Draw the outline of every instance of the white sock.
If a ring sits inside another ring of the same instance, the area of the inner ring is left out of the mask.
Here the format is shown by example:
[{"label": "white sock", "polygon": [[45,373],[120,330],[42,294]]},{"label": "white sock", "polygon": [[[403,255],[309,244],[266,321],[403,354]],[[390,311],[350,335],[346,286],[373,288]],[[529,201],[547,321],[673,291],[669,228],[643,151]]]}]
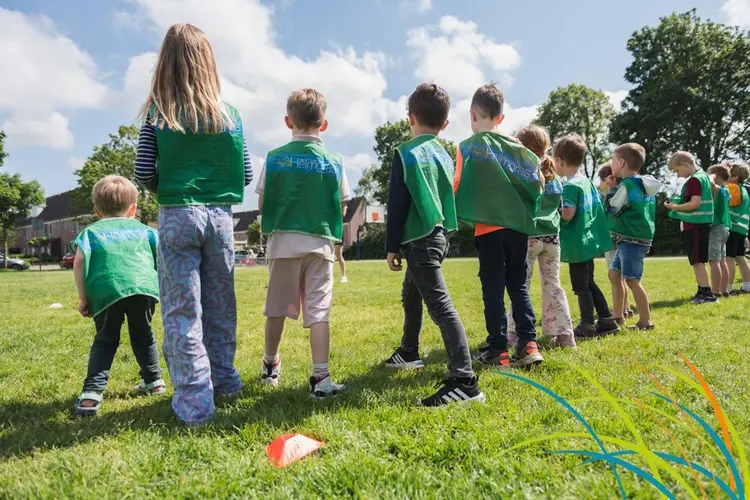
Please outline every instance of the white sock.
[{"label": "white sock", "polygon": [[313,377],[317,380],[321,380],[329,376],[329,363],[324,363],[322,364],[313,364]]},{"label": "white sock", "polygon": [[731,284],[729,284],[727,288],[727,293],[731,293],[733,290],[733,285]]},{"label": "white sock", "polygon": [[264,355],[263,359],[265,363],[272,365],[273,365],[277,364],[280,360],[280,356],[278,353],[274,355]]},{"label": "white sock", "polygon": [[743,282],[742,289],[742,290],[746,292],[750,292],[750,282]]}]

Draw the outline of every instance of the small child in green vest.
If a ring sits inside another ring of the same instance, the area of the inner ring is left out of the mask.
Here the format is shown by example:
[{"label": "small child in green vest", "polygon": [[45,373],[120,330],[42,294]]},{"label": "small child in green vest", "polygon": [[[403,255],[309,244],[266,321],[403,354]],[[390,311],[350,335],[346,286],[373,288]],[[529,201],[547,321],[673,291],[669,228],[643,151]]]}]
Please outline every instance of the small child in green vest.
[{"label": "small child in green vest", "polygon": [[157,232],[134,219],[137,209],[138,191],[131,181],[119,176],[107,176],[98,181],[93,188],[92,197],[95,213],[100,220],[86,227],[75,240],[77,248],[74,264],[74,276],[79,298],[79,313],[85,317],[93,317],[96,331],[89,358],[87,375],[83,385],[83,390],[76,402],[75,413],[80,416],[92,416],[98,413],[113,361],[119,345],[121,328],[127,316],[131,346],[140,368],[141,381],[135,388],[136,392],[144,394],[164,394],[166,389],[161,373],[158,348],[151,326],[151,322],[159,295],[157,272]]},{"label": "small child in green vest", "polygon": [[332,301],[333,286],[334,244],[343,241],[343,209],[352,196],[341,156],[330,152],[318,135],[328,129],[326,97],[313,89],[303,89],[292,93],[288,99],[285,121],[292,134],[292,141],[268,153],[256,190],[259,208],[262,212],[261,230],[268,237],[267,252],[269,275],[265,313],[266,317],[265,348],[261,369],[261,382],[273,386],[278,386],[281,370],[279,348],[286,318],[297,320],[301,309],[304,328],[309,328],[312,357],[312,374],[309,384],[310,398],[319,399],[338,394],[345,387],[332,382],[329,370],[329,352],[330,338],[329,317]]},{"label": "small child in green vest", "polygon": [[681,194],[675,201],[665,201],[664,206],[670,210],[669,216],[680,221],[683,238],[684,248],[694,272],[698,288],[696,294],[690,301],[694,304],[712,303],[718,301],[711,290],[708,273],[706,268],[709,258],[709,248],[711,225],[714,219],[714,204],[710,178],[704,171],[696,166],[695,159],[691,153],[680,151],[672,156],[668,165],[670,170],[676,173],[679,177],[688,179],[683,186]]},{"label": "small child in green vest", "polygon": [[402,271],[401,251],[405,253],[407,263],[402,290],[402,301],[404,312],[404,328],[401,345],[392,356],[384,362],[387,367],[401,369],[417,369],[425,367],[419,355],[419,346],[424,302],[432,319],[439,327],[447,353],[449,376],[436,393],[420,402],[425,407],[442,406],[456,402],[485,401],[485,395],[479,390],[478,379],[474,374],[465,330],[451,299],[441,268],[442,261],[447,257],[449,246],[445,233],[457,230],[456,209],[452,181],[454,168],[453,161],[436,136],[447,126],[451,100],[445,90],[434,84],[425,83],[418,86],[408,99],[408,116],[413,138],[399,146],[394,154],[390,179],[386,229],[386,241],[387,263],[392,271]]},{"label": "small child in green vest", "polygon": [[[730,211],[731,225],[729,237],[727,241],[727,258],[734,261],[729,267],[728,287],[727,291],[733,294],[750,293],[750,267],[745,256],[746,252],[745,241],[748,236],[750,224],[750,197],[743,185],[750,176],[750,169],[746,164],[740,163],[731,164],[730,175],[727,185],[730,195]],[[742,280],[742,287],[736,291],[732,290],[735,277],[735,262],[740,269]]]},{"label": "small child in green vest", "polygon": [[614,307],[613,315],[616,321],[624,319],[624,308],[627,291],[623,285],[623,281],[632,292],[639,312],[639,321],[631,329],[650,330],[655,326],[651,319],[648,295],[641,283],[645,257],[651,246],[655,230],[656,195],[661,187],[661,183],[651,176],[638,175],[639,171],[645,163],[646,151],[640,144],[628,143],[619,146],[614,150],[611,162],[612,173],[620,182],[613,195],[607,198],[607,206],[611,213],[609,228],[616,247],[616,253],[609,270],[609,277],[613,287]]},{"label": "small child in green vest", "polygon": [[707,171],[711,180],[714,199],[714,218],[709,241],[709,262],[711,270],[711,284],[712,292],[717,298],[721,296],[728,297],[729,277],[729,268],[727,260],[726,248],[731,226],[730,201],[731,195],[726,185],[730,177],[730,171],[728,166],[721,164],[710,167]]},{"label": "small child in green vest", "polygon": [[[574,292],[578,298],[581,320],[574,331],[576,338],[591,338],[619,331],[619,325],[613,318],[607,300],[595,281],[594,274],[594,259],[613,248],[602,201],[592,182],[579,171],[584,161],[587,146],[579,135],[569,135],[558,140],[553,147],[553,159],[558,175],[566,178],[563,188],[563,209],[560,233],[561,245],[561,261],[569,264],[571,284]],[[595,311],[598,317],[598,322],[593,321]]]}]

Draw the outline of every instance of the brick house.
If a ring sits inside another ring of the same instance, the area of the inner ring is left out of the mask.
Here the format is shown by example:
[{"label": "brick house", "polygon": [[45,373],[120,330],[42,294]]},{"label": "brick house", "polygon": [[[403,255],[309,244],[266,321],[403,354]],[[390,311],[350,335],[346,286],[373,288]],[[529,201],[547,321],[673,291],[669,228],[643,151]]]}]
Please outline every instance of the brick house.
[{"label": "brick house", "polygon": [[[80,220],[91,214],[84,210],[76,209],[73,200],[73,190],[46,198],[46,205],[36,218],[37,222],[36,227],[32,222],[32,218],[23,219],[16,224],[16,228],[14,246],[22,252],[31,255],[47,253],[54,258],[59,259],[67,252],[69,243],[75,239],[85,225]],[[28,241],[36,237],[49,237],[49,244],[47,248],[27,248]]]}]

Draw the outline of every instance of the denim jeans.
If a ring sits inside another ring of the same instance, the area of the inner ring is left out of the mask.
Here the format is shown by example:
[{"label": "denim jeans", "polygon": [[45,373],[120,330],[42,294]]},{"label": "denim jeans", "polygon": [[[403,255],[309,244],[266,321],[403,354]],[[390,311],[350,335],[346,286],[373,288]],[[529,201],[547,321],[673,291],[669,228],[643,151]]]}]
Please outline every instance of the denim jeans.
[{"label": "denim jeans", "polygon": [[427,308],[429,315],[439,328],[446,348],[450,377],[467,378],[474,377],[466,333],[449,294],[447,286],[442,273],[441,264],[447,255],[449,246],[444,231],[439,228],[428,236],[410,243],[406,251],[407,266],[402,289],[402,300],[405,316],[403,335],[400,348],[408,352],[417,352],[419,345],[423,311],[423,300]]},{"label": "denim jeans", "polygon": [[160,379],[162,375],[157,344],[151,326],[151,321],[154,313],[156,300],[152,297],[141,295],[135,295],[121,299],[97,315],[94,319],[97,332],[91,347],[86,378],[83,385],[83,391],[101,393],[106,389],[112,364],[119,345],[122,325],[127,317],[131,348],[140,367],[140,375],[144,382],[148,384]]},{"label": "denim jeans", "polygon": [[238,372],[234,366],[237,316],[234,283],[234,258],[233,223],[231,207],[217,206],[187,206],[183,207],[161,207],[159,214],[159,274],[162,317],[164,326],[164,354],[174,388],[172,406],[180,421],[189,425],[199,425],[208,421],[215,413],[214,393],[234,393],[241,389],[242,383]]},{"label": "denim jeans", "polygon": [[528,342],[536,340],[535,316],[531,302],[527,284],[528,266],[527,258],[528,250],[528,236],[508,228],[486,234],[475,238],[475,243],[479,256],[479,276],[482,287],[486,328],[488,333],[487,344],[494,350],[506,351],[508,347],[507,327],[508,322],[504,300],[506,288],[512,305],[512,313],[519,345],[524,345]]},{"label": "denim jeans", "polygon": [[569,263],[571,284],[574,292],[578,299],[581,317],[581,323],[588,325],[594,325],[594,310],[600,319],[611,317],[611,312],[609,306],[605,297],[596,283],[594,276],[594,259],[580,263]]},{"label": "denim jeans", "polygon": [[623,279],[632,279],[641,280],[643,276],[644,264],[645,257],[650,248],[649,246],[625,242],[617,243],[615,256],[610,266],[610,269],[617,271]]}]

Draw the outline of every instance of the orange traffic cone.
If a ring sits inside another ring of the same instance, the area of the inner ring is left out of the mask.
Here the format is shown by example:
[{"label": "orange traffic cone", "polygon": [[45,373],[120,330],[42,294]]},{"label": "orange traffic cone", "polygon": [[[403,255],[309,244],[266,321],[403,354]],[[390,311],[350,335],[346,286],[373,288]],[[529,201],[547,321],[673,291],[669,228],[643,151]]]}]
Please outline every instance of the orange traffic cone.
[{"label": "orange traffic cone", "polygon": [[266,452],[270,462],[278,468],[284,467],[313,453],[325,444],[300,434],[287,434],[279,437],[266,447]]}]

